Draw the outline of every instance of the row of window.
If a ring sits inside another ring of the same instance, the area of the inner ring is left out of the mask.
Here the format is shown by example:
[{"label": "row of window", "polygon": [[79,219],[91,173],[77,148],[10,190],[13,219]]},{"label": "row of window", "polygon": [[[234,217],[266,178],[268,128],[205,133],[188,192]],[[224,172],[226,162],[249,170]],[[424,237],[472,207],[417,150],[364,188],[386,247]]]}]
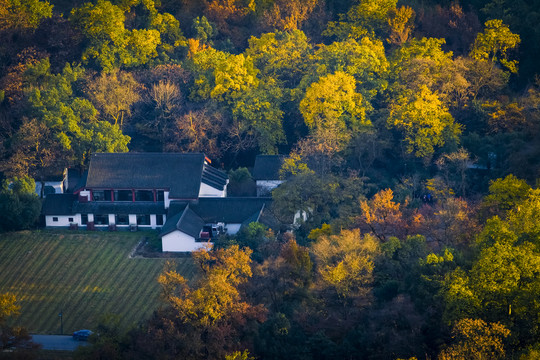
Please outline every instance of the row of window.
[{"label": "row of window", "polygon": [[[94,201],[154,201],[154,191],[150,190],[92,190],[92,197]],[[155,195],[155,200],[159,202],[164,201],[164,190],[157,190]]]},{"label": "row of window", "polygon": [[[109,218],[108,214],[94,214],[94,225],[109,225]],[[129,215],[125,214],[115,214],[115,225],[129,225]],[[150,219],[150,215],[137,215],[136,219],[138,225],[151,225]],[[156,226],[163,226],[163,215],[156,215]],[[88,215],[82,213],[81,217],[81,221],[82,225],[86,225],[88,222]],[[75,219],[71,217],[67,219],[69,223],[73,223]],[[54,223],[59,221],[58,217],[53,217],[52,220]]]}]

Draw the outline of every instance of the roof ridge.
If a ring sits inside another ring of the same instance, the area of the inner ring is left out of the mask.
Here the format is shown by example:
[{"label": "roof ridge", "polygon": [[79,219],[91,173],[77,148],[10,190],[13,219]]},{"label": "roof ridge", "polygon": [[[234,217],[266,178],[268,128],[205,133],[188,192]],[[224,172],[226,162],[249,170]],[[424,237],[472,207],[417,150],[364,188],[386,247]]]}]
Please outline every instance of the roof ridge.
[{"label": "roof ridge", "polygon": [[184,209],[184,210],[177,223],[176,226],[177,229],[180,230],[179,225],[181,223],[189,208],[189,202]]}]

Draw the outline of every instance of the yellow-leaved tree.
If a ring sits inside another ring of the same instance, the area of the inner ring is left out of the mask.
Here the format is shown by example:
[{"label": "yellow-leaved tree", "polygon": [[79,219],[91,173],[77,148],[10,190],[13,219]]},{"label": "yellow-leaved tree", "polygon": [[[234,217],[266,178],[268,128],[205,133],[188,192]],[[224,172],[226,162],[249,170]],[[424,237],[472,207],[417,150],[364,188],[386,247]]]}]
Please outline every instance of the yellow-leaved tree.
[{"label": "yellow-leaved tree", "polygon": [[317,270],[320,276],[319,288],[322,292],[328,294],[327,301],[331,304],[332,294],[337,295],[338,303],[351,304],[358,306],[367,305],[371,298],[371,284],[373,280],[374,257],[378,252],[378,241],[368,233],[362,237],[359,230],[342,230],[339,235],[322,235],[313,243],[311,248],[316,260]]}]

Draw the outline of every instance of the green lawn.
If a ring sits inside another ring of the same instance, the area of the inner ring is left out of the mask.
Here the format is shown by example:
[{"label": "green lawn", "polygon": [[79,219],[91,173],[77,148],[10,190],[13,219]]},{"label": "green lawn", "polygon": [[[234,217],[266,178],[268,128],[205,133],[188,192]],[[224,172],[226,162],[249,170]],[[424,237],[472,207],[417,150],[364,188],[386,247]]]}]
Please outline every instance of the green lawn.
[{"label": "green lawn", "polygon": [[[60,321],[59,312],[63,312],[63,332],[68,334],[79,329],[94,328],[101,314],[113,313],[120,315],[123,325],[127,327],[148,317],[160,304],[159,296],[160,288],[157,282],[157,277],[162,270],[165,260],[159,259],[129,258],[129,254],[144,237],[152,234],[141,232],[132,233],[124,232],[72,232],[66,231],[41,231],[0,234],[0,293],[10,292],[15,294],[21,307],[21,314],[17,319],[16,323],[25,327],[32,333],[53,334],[60,334]],[[179,273],[188,278],[192,278],[194,271],[191,258],[176,258]]]}]

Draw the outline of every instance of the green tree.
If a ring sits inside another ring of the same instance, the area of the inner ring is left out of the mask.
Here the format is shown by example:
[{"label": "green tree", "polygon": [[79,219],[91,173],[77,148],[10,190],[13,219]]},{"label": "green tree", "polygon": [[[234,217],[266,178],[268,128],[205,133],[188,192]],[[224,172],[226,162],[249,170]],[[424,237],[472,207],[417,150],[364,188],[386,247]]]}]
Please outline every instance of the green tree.
[{"label": "green tree", "polygon": [[260,82],[258,86],[247,91],[238,97],[233,106],[232,112],[234,118],[238,121],[240,134],[244,137],[253,138],[257,144],[260,151],[265,154],[277,154],[277,145],[285,143],[285,136],[282,123],[283,119],[283,111],[279,108],[282,102],[283,94],[280,88],[272,78],[264,82]]},{"label": "green tree", "polygon": [[327,28],[322,34],[326,36],[333,36],[340,40],[344,40],[348,38],[358,39],[368,34],[375,34],[382,37],[386,37],[385,35],[388,30],[388,24],[389,12],[395,11],[397,0],[384,0],[380,1],[374,0],[361,0],[357,5],[353,5],[347,13],[339,15],[339,21],[333,22],[329,22]]},{"label": "green tree", "polygon": [[19,30],[26,29],[36,29],[44,18],[50,18],[52,15],[53,4],[52,6],[49,1],[31,0],[4,0],[0,5],[0,30],[13,29]]},{"label": "green tree", "polygon": [[229,171],[229,183],[227,187],[227,196],[253,196],[256,192],[255,183],[248,169],[244,167],[237,168],[239,169]]},{"label": "green tree", "polygon": [[509,54],[510,50],[518,46],[521,40],[519,35],[511,32],[508,26],[504,24],[502,20],[495,19],[486,21],[484,32],[477,35],[477,37],[471,51],[470,56],[478,60],[488,61],[491,65],[491,67],[498,63],[512,73],[516,73],[518,61],[514,60],[509,60]]},{"label": "green tree", "polygon": [[126,17],[124,9],[106,0],[98,0],[96,4],[86,3],[82,6],[72,10],[70,20],[88,40],[88,45],[83,54],[83,61],[94,64],[99,68],[109,72],[118,67],[135,67],[143,65],[158,56],[158,47],[162,42],[162,35],[169,43],[164,47],[164,51],[172,51],[177,46],[183,44],[183,38],[180,32],[178,21],[169,14],[159,14],[150,5],[150,14],[154,14],[149,20],[148,28],[135,29],[131,30],[126,29]]},{"label": "green tree", "polygon": [[37,223],[41,210],[41,202],[35,192],[35,183],[33,179],[28,177],[16,178],[10,179],[5,179],[2,184],[2,189],[0,192],[0,210],[4,214],[0,219],[0,231],[8,231],[23,230],[33,228]]},{"label": "green tree", "polygon": [[96,120],[97,111],[88,100],[75,96],[73,86],[84,74],[84,70],[80,67],[72,68],[68,63],[60,74],[51,74],[49,61],[46,59],[25,71],[25,81],[30,85],[25,89],[28,99],[30,115],[46,125],[63,149],[64,155],[68,158],[70,163],[81,165],[85,164],[91,153],[98,152],[125,152],[130,138],[122,134],[119,126],[112,125],[108,122]]},{"label": "green tree", "polygon": [[196,17],[193,21],[192,27],[194,32],[194,38],[198,40],[203,44],[211,46],[213,45],[212,39],[217,35],[217,31],[214,25],[210,23],[206,17],[202,16],[203,17]]},{"label": "green tree", "polygon": [[512,343],[519,343],[523,346],[535,344],[539,332],[536,321],[540,313],[540,308],[533,299],[539,297],[540,255],[538,249],[540,229],[538,223],[540,216],[540,196],[538,190],[533,190],[526,199],[509,211],[506,222],[496,217],[490,219],[478,237],[479,254],[468,273],[462,270],[456,271],[447,278],[444,293],[446,300],[445,318],[450,321],[467,317],[480,318],[493,322],[499,322],[511,330]]},{"label": "green tree", "polygon": [[88,40],[89,44],[83,54],[83,61],[88,62],[94,61],[98,67],[111,71],[115,67],[122,63],[123,52],[127,44],[127,40],[128,32],[125,27],[125,15],[121,8],[105,0],[100,0],[95,4],[89,3],[85,3],[82,7],[73,9],[70,16],[70,20],[84,35]]},{"label": "green tree", "polygon": [[525,180],[519,179],[511,174],[502,179],[502,178],[490,181],[489,189],[489,193],[483,200],[483,206],[492,209],[492,211],[501,212],[509,211],[522,202],[527,198],[531,190],[531,188]]},{"label": "green tree", "polygon": [[249,46],[244,53],[253,59],[255,66],[260,72],[260,76],[273,78],[279,81],[284,88],[293,89],[298,85],[303,75],[307,70],[310,61],[309,57],[312,50],[312,46],[309,42],[304,32],[297,30],[292,31],[281,31],[273,33],[262,34],[259,38],[255,37],[251,37],[249,41]]}]

